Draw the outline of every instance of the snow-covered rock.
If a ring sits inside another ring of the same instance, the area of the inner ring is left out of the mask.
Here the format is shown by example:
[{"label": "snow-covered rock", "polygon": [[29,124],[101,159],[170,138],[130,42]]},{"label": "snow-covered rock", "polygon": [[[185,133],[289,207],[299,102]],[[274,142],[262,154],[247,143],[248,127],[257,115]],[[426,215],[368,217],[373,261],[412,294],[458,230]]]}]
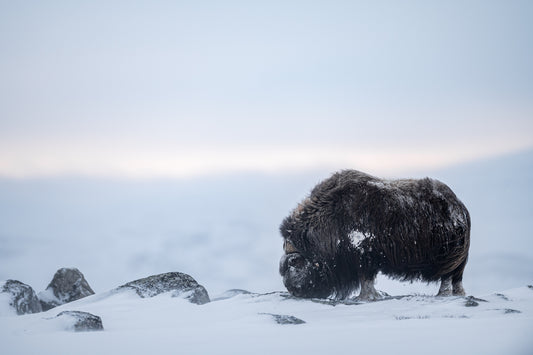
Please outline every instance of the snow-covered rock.
[{"label": "snow-covered rock", "polygon": [[40,292],[38,296],[40,300],[43,311],[45,311],[63,304],[71,302],[94,294],[94,292],[89,285],[84,276],[77,268],[60,268],[55,274],[52,280],[47,287],[45,291]]},{"label": "snow-covered rock", "polygon": [[117,288],[118,291],[125,289],[132,289],[142,298],[149,298],[164,293],[171,293],[173,297],[178,297],[186,299],[193,303],[201,305],[210,302],[209,296],[205,288],[201,285],[191,276],[180,272],[170,272],[162,274],[150,276],[145,278],[129,282]]},{"label": "snow-covered rock", "polygon": [[94,331],[103,330],[103,326],[102,321],[100,317],[87,312],[77,311],[64,311],[59,313],[56,317],[48,319],[61,323],[62,328],[65,330],[70,330],[78,332],[81,331]]},{"label": "snow-covered rock", "polygon": [[28,285],[16,280],[9,280],[0,283],[0,302],[3,306],[0,306],[0,313],[10,313],[10,311],[19,315],[30,313],[37,313],[42,311],[41,305],[34,290]]}]

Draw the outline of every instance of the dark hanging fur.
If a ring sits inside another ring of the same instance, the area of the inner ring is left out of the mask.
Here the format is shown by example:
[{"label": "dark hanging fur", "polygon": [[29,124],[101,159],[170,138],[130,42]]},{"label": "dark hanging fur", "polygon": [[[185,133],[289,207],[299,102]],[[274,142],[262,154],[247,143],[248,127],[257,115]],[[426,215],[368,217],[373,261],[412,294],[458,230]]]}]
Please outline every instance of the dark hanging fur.
[{"label": "dark hanging fur", "polygon": [[280,271],[285,285],[291,294],[300,297],[329,297],[345,298],[362,285],[361,298],[374,299],[377,294],[373,287],[373,281],[378,272],[400,280],[442,281],[440,295],[450,295],[453,283],[453,294],[464,294],[461,282],[468,255],[470,236],[470,217],[466,208],[449,187],[439,181],[427,178],[418,180],[383,180],[352,169],[336,173],[316,186],[311,193],[281,224],[280,231],[284,239],[285,254],[280,261]]}]

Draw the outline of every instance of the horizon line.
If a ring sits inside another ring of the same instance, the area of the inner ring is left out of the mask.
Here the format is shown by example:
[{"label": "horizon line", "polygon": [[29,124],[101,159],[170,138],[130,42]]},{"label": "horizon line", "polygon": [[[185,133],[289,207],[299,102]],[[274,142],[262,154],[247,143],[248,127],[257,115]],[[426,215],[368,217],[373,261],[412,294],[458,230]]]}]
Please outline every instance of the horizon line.
[{"label": "horizon line", "polygon": [[[317,156],[305,154],[294,150],[283,157],[279,151],[268,156],[262,155],[246,154],[239,156],[209,153],[210,158],[198,164],[195,160],[206,159],[205,155],[199,154],[192,158],[184,159],[182,155],[175,158],[164,158],[157,161],[145,160],[137,161],[133,159],[121,161],[115,166],[109,168],[109,162],[105,162],[98,167],[89,168],[60,166],[48,167],[48,171],[41,170],[10,172],[2,167],[0,158],[0,179],[12,180],[66,179],[71,178],[105,180],[130,180],[134,181],[163,180],[184,180],[214,176],[226,176],[252,174],[273,175],[293,175],[321,171],[335,171],[347,169],[361,170],[374,175],[393,176],[419,174],[423,171],[432,172],[466,164],[519,155],[533,151],[533,146],[497,151],[484,154],[467,154],[463,155],[428,152],[421,153],[405,152],[383,152],[351,154],[335,157],[335,150],[330,150]],[[175,167],[185,162],[186,167]]]}]

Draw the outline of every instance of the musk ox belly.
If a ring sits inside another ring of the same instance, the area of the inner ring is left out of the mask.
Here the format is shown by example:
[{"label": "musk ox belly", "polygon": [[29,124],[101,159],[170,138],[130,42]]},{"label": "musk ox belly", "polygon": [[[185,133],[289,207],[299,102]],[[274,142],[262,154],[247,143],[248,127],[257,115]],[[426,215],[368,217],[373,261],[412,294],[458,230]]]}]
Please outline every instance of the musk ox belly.
[{"label": "musk ox belly", "polygon": [[[369,218],[359,218],[362,224],[354,223],[354,229],[348,235],[355,254],[359,255],[362,274],[374,274],[376,270],[393,277],[408,280],[422,279],[426,281],[437,281],[444,275],[452,272],[466,260],[469,244],[469,222],[468,211],[447,186],[439,181],[428,179],[421,180],[370,181],[367,187],[373,197],[362,201],[362,206],[358,206],[359,211],[372,211],[372,214],[362,213]],[[372,186],[377,188],[374,192]]]}]

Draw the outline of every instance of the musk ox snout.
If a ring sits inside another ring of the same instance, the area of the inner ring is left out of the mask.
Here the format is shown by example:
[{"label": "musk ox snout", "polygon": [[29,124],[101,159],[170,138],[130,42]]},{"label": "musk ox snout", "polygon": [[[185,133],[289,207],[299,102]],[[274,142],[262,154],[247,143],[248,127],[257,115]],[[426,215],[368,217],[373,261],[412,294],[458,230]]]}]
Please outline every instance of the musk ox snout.
[{"label": "musk ox snout", "polygon": [[328,284],[327,280],[324,276],[323,266],[318,262],[313,262],[307,259],[299,253],[296,252],[283,255],[280,261],[280,273],[282,276],[284,285],[291,294],[297,297],[312,298],[323,298],[328,296],[332,291]]}]

